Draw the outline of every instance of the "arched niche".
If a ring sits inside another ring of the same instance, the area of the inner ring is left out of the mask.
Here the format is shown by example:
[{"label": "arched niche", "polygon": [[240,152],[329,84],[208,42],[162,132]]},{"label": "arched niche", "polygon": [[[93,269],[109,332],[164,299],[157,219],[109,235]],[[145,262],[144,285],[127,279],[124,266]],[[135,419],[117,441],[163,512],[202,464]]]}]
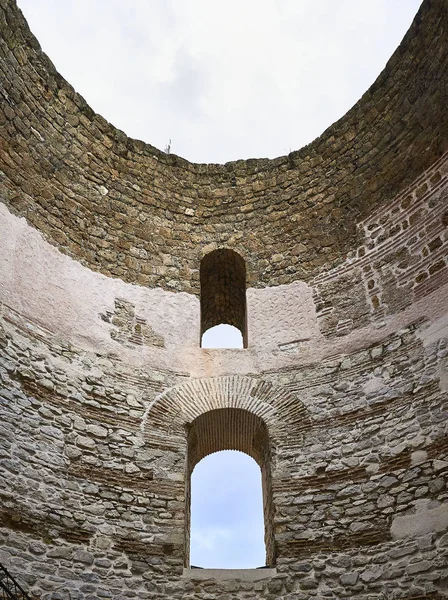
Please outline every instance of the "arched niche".
[{"label": "arched niche", "polygon": [[204,332],[217,325],[226,324],[234,326],[241,332],[243,339],[243,347],[247,347],[248,342],[247,335],[246,302],[246,268],[244,259],[236,252],[230,249],[217,249],[203,257],[200,267],[200,283],[201,293],[200,297],[201,315],[201,329],[200,333],[201,341]]}]

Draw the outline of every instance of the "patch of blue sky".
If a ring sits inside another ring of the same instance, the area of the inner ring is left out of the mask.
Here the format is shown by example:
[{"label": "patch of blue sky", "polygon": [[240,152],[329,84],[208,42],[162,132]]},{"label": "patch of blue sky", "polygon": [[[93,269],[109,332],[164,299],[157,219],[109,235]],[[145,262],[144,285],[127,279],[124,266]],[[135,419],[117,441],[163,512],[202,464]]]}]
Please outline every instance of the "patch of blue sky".
[{"label": "patch of blue sky", "polygon": [[243,340],[241,332],[236,327],[226,324],[220,324],[209,329],[203,333],[201,347],[204,348],[243,348]]},{"label": "patch of blue sky", "polygon": [[252,458],[243,453],[234,451],[222,451],[207,456],[193,470],[191,485],[191,530],[190,559],[191,565],[206,568],[257,568],[265,565],[264,525],[261,476],[260,468]]}]

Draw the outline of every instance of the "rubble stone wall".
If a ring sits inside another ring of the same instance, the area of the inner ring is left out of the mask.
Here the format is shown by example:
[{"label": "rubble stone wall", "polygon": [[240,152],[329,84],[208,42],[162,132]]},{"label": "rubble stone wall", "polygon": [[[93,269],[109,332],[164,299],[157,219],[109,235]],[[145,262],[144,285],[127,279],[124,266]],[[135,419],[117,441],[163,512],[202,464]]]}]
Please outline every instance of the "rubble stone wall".
[{"label": "rubble stone wall", "polygon": [[[328,359],[318,364],[258,374],[255,378],[232,376],[190,380],[172,373],[136,370],[117,361],[34,335],[4,312],[1,342],[2,413],[1,438],[2,461],[0,558],[40,598],[142,597],[161,598],[219,597],[223,592],[262,598],[357,597],[402,597],[441,598],[446,591],[447,505],[447,341],[424,320],[414,323],[366,349]],[[182,424],[215,408],[239,404],[263,416],[274,442],[271,454],[273,515],[277,576],[254,582],[208,580],[197,582],[182,578],[184,562],[186,458],[187,434]]]},{"label": "rubble stone wall", "polygon": [[[343,119],[303,150],[275,160],[240,161],[226,165],[195,165],[128,138],[96,115],[57,73],[39,48],[13,1],[0,0],[2,78],[1,96],[0,277],[0,560],[34,596],[43,600],[146,599],[301,600],[331,598],[442,600],[448,596],[448,317],[446,112],[442,87],[447,14],[442,0],[425,1],[410,31],[378,81]],[[189,475],[186,457],[191,423],[213,424],[216,437],[201,444],[212,452],[220,438],[258,455],[266,472],[269,563],[275,571],[229,573],[184,571],[188,563]],[[199,269],[202,257],[218,248],[229,248],[245,258],[248,348],[236,350],[200,349]],[[217,414],[231,415],[234,409],[254,416],[233,421],[227,436],[217,431]]]},{"label": "rubble stone wall", "polygon": [[223,246],[237,251],[248,264],[248,286],[259,287],[291,283],[297,279],[307,281],[335,265],[359,243],[356,223],[370,217],[372,211],[391,200],[447,150],[448,119],[443,81],[448,65],[446,50],[446,5],[444,0],[425,1],[408,33],[378,79],[351,110],[310,145],[275,160],[261,159],[242,160],[222,165],[193,164],[174,155],[167,155],[140,141],[131,139],[94,113],[86,103],[56,71],[48,58],[44,55],[13,0],[0,1],[0,36],[2,99],[0,106],[2,178],[1,196],[15,214],[22,215],[63,252],[104,274],[142,285],[199,294],[199,263],[204,254]]}]

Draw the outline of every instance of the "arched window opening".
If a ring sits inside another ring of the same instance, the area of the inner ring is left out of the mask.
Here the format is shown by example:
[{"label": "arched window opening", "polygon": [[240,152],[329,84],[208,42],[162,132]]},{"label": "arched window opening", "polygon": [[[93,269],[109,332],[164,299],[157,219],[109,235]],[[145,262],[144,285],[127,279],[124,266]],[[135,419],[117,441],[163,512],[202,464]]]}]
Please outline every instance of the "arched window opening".
[{"label": "arched window opening", "polygon": [[190,556],[191,564],[205,568],[256,568],[265,565],[264,529],[261,472],[259,467],[253,459],[244,453],[232,451],[221,451],[207,456],[196,465],[191,477],[191,535]]},{"label": "arched window opening", "polygon": [[226,324],[236,327],[241,333],[243,340],[243,347],[247,347],[246,304],[246,271],[244,259],[231,249],[218,249],[204,256],[200,264],[201,308],[201,342],[204,332],[217,325]]},{"label": "arched window opening", "polygon": [[230,325],[222,324],[213,327],[204,332],[202,337],[201,348],[244,348],[243,337],[239,329]]},{"label": "arched window opening", "polygon": [[[265,552],[265,560],[255,566],[274,566],[275,562],[274,534],[273,529],[273,511],[270,460],[270,443],[267,429],[263,420],[248,410],[236,408],[225,408],[211,410],[197,417],[187,428],[188,440],[186,490],[185,566],[190,566],[190,530],[191,484],[192,474],[197,464],[203,459],[209,455],[225,450],[236,450],[246,454],[256,462],[261,471],[261,481],[263,505]],[[200,494],[215,495],[219,492],[214,487],[207,490],[201,489]],[[230,568],[220,564],[214,564],[214,568]],[[256,512],[256,505],[251,506]],[[202,543],[208,543],[203,538]],[[202,564],[194,566],[206,566]]]}]

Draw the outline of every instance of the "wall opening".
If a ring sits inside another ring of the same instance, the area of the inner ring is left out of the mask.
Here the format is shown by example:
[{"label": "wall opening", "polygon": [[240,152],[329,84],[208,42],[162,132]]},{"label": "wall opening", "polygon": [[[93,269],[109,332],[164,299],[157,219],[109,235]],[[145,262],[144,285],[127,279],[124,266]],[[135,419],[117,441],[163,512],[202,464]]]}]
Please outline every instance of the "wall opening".
[{"label": "wall opening", "polygon": [[231,325],[221,324],[210,328],[202,334],[201,347],[204,348],[244,348],[243,337],[239,329]]},{"label": "wall opening", "polygon": [[261,567],[265,565],[265,555],[263,507],[261,471],[257,463],[249,456],[241,452],[227,450],[208,455],[197,464],[191,476],[191,516],[190,559],[191,565],[207,568],[244,569]]},{"label": "wall opening", "polygon": [[[261,480],[264,528],[265,560],[256,566],[264,566],[273,567],[275,563],[275,552],[273,522],[273,509],[270,458],[270,444],[267,428],[263,420],[248,410],[236,408],[225,408],[212,410],[202,414],[187,426],[187,444],[186,510],[185,529],[185,566],[190,567],[191,482],[192,474],[196,466],[201,460],[210,455],[225,450],[236,450],[246,454],[256,462],[261,471]],[[224,568],[219,565],[215,565],[216,568]],[[208,492],[213,494],[213,489]]]},{"label": "wall opening", "polygon": [[243,341],[243,347],[247,348],[246,297],[246,269],[244,259],[234,251],[229,249],[218,249],[203,257],[200,267],[200,280],[201,294],[200,298],[201,310],[201,330],[200,335],[202,344],[203,334],[212,327],[223,324],[230,325],[238,329],[241,333]]}]

